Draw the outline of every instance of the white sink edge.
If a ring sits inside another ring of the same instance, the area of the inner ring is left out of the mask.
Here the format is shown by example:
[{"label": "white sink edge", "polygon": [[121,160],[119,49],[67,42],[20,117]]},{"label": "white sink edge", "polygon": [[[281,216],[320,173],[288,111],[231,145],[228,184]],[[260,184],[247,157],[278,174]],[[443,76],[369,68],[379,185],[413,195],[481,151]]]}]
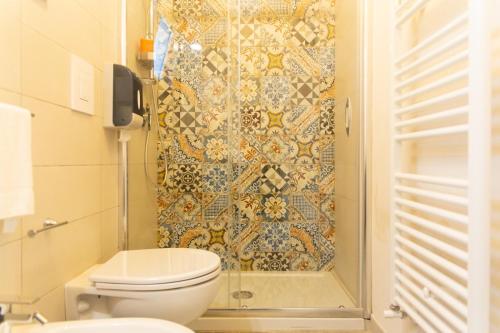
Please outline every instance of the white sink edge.
[{"label": "white sink edge", "polygon": [[190,329],[175,323],[159,319],[141,318],[114,318],[112,319],[101,319],[74,321],[55,322],[44,325],[34,324],[25,325],[21,324],[14,324],[10,327],[3,325],[4,329],[0,331],[0,333],[93,333],[91,332],[99,333],[104,331],[108,333],[122,333],[127,327],[134,328],[131,332],[142,333],[195,333]]}]

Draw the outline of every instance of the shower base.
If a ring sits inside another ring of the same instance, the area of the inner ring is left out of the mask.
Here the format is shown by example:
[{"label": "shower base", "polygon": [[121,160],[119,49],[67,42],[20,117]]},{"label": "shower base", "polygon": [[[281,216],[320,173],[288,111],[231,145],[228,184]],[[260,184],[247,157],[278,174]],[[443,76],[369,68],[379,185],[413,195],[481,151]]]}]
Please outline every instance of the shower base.
[{"label": "shower base", "polygon": [[[352,299],[336,276],[330,272],[241,272],[223,272],[221,287],[216,298],[210,307],[212,309],[237,308],[244,308],[248,309],[255,308],[343,308],[347,309],[356,307]],[[252,297],[233,297],[240,292],[250,292]]]},{"label": "shower base", "polygon": [[[285,272],[281,273],[269,272],[224,272],[220,290],[209,311],[202,317],[189,325],[192,329],[214,331],[239,331],[266,332],[270,330],[364,330],[363,310],[356,307],[351,297],[334,274],[329,272]],[[248,298],[240,297],[232,297],[243,291],[252,293],[252,297]]]}]

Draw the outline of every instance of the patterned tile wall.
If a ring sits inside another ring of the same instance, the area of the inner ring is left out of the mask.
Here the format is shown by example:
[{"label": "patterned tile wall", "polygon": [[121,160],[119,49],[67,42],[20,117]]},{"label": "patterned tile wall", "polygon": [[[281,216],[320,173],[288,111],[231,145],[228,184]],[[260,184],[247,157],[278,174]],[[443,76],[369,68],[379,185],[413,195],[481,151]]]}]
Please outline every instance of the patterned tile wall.
[{"label": "patterned tile wall", "polygon": [[330,270],[334,266],[335,246],[335,0],[239,0],[222,0],[160,0],[159,10],[174,27],[174,42],[166,68],[166,77],[160,84],[160,120],[164,144],[159,146],[159,247],[192,247],[208,249],[221,255],[226,269],[275,271]]}]

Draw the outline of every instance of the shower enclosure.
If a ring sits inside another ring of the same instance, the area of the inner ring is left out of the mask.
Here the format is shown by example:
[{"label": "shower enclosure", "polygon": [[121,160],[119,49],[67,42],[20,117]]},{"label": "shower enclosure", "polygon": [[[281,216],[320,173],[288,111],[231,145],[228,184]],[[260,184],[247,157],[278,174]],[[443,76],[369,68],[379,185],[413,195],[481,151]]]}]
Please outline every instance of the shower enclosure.
[{"label": "shower enclosure", "polygon": [[[147,130],[135,133],[129,147],[128,198],[128,240],[131,249],[153,247],[193,247],[215,252],[221,257],[224,269],[222,286],[207,316],[237,316],[363,317],[366,304],[365,268],[363,126],[361,65],[362,21],[359,1],[344,0],[157,0],[155,17],[163,17],[171,27],[173,36],[165,66],[165,77],[153,87],[150,103],[153,125],[147,142],[149,153],[143,154]],[[129,63],[146,77],[149,73],[134,57],[136,41],[143,35],[148,22],[137,20],[137,10],[147,12],[146,4],[135,2],[128,11]]]}]

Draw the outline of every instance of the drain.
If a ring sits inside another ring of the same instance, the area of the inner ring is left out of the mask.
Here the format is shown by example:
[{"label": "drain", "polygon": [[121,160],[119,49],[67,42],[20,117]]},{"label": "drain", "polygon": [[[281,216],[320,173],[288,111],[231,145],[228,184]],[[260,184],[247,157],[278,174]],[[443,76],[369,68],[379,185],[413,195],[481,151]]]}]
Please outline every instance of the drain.
[{"label": "drain", "polygon": [[235,299],[249,299],[253,297],[253,293],[250,291],[243,290],[241,291],[236,291],[232,293],[232,297]]}]

